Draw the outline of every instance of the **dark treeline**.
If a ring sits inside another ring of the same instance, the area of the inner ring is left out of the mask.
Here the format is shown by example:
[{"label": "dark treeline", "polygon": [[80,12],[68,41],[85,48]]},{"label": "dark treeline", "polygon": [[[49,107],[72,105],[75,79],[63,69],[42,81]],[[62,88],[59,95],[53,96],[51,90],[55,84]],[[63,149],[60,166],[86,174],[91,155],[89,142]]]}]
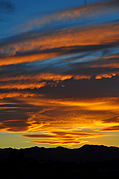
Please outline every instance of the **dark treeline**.
[{"label": "dark treeline", "polygon": [[35,147],[23,149],[14,149],[10,148],[6,149],[0,149],[0,167],[1,175],[3,174],[4,177],[15,178],[41,178],[47,177],[54,178],[73,178],[71,179],[86,177],[100,178],[103,177],[113,177],[113,178],[119,175],[119,148],[113,147],[100,146],[90,145],[86,145],[78,149],[69,149],[60,147],[47,149],[48,148],[43,148]]}]

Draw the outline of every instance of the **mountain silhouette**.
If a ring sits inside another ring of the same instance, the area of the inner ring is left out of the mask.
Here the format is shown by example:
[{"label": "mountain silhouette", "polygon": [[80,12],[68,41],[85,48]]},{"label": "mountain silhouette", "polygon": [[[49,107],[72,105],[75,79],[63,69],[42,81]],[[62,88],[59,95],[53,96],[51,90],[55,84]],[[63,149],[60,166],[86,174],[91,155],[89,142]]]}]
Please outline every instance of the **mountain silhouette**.
[{"label": "mountain silhouette", "polygon": [[96,178],[104,177],[108,177],[112,176],[113,178],[117,176],[119,171],[119,148],[115,147],[109,147],[101,145],[102,146],[94,145],[85,145],[80,148],[76,149],[70,149],[61,147],[53,148],[45,148],[34,147],[22,149],[14,149],[10,148],[0,149],[0,164],[1,174],[3,174],[3,176],[7,175],[9,172],[9,177],[16,178],[33,178],[35,177],[40,178],[47,177],[56,178],[60,178],[62,177],[75,179],[76,178],[80,178],[83,176],[88,176]]}]

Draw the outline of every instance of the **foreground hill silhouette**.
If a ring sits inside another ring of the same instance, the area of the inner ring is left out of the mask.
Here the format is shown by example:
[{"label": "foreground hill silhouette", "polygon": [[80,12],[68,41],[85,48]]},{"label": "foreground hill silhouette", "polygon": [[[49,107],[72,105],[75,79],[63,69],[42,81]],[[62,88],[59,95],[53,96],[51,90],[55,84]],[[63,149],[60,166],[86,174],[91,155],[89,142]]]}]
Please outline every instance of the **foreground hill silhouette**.
[{"label": "foreground hill silhouette", "polygon": [[78,149],[69,149],[61,147],[53,148],[43,148],[35,147],[23,149],[11,149],[13,148],[0,149],[0,168],[1,174],[6,177],[9,173],[9,178],[42,178],[46,177],[55,178],[60,178],[62,177],[75,179],[76,178],[81,178],[84,176],[95,178],[106,177],[113,177],[113,178],[119,175],[119,148],[115,147],[111,147],[92,145],[84,145],[84,146]]}]

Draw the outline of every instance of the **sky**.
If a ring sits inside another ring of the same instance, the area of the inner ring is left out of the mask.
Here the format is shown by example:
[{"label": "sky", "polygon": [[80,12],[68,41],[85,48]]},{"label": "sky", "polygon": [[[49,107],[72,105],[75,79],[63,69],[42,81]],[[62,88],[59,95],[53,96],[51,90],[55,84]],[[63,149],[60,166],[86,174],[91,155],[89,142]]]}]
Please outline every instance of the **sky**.
[{"label": "sky", "polygon": [[54,147],[61,146],[71,148],[77,148],[83,145],[88,144],[112,146],[119,146],[119,0],[87,0],[87,2],[83,0],[43,0],[0,0],[0,148],[6,148],[10,147],[17,148],[23,148],[36,146],[43,147]]}]

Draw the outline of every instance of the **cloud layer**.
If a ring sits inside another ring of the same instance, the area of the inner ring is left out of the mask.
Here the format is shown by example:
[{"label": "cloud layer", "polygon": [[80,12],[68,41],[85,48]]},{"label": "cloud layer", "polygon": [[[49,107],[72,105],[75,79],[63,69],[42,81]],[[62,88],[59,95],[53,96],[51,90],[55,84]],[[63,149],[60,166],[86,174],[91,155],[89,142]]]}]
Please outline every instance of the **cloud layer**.
[{"label": "cloud layer", "polygon": [[108,137],[109,140],[113,135],[118,135],[119,125],[119,30],[118,1],[106,1],[106,3],[98,3],[92,4],[86,7],[77,7],[56,12],[46,16],[34,19],[21,26],[22,33],[13,36],[0,41],[0,132],[7,133],[21,133],[22,139],[30,143],[35,143],[43,145],[56,145],[77,146],[84,142],[88,142],[92,139],[96,139]]}]

